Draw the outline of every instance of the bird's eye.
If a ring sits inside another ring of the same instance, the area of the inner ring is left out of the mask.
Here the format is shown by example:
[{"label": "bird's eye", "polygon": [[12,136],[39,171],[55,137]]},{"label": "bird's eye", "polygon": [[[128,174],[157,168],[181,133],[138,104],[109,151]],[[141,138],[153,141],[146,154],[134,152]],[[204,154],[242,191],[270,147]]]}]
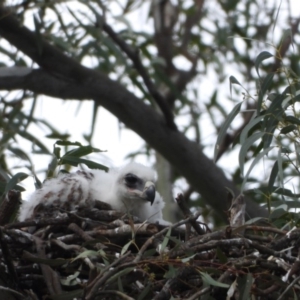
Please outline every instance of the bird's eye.
[{"label": "bird's eye", "polygon": [[130,173],[128,174],[126,174],[125,177],[125,181],[128,186],[132,186],[136,184],[138,181],[138,177]]}]

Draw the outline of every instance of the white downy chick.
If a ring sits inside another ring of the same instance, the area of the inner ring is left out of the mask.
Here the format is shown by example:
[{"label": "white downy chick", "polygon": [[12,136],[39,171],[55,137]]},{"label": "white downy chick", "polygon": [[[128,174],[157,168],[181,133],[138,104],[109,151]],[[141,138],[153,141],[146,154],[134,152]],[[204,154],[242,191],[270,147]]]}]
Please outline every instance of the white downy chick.
[{"label": "white downy chick", "polygon": [[171,224],[163,219],[162,210],[165,204],[158,192],[156,192],[154,183],[155,179],[155,173],[152,169],[137,163],[132,162],[120,169],[112,169],[107,173],[101,170],[78,171],[75,173],[61,175],[58,177],[46,181],[41,189],[34,192],[28,201],[24,201],[20,209],[19,218],[20,222],[35,216],[36,212],[40,215],[53,215],[53,211],[71,211],[78,207],[88,207],[93,208],[95,204],[95,200],[99,200],[108,204],[114,209],[124,212],[128,212],[142,221],[146,221],[163,225]]}]

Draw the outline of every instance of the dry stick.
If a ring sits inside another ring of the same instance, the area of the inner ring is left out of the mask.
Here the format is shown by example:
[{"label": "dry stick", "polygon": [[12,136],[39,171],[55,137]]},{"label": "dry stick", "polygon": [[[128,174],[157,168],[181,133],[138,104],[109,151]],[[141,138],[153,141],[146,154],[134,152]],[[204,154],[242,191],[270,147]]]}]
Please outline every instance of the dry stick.
[{"label": "dry stick", "polygon": [[190,297],[185,300],[193,300],[197,299],[201,296],[206,294],[210,292],[211,288],[210,286],[208,287],[206,287],[197,292]]},{"label": "dry stick", "polygon": [[[180,193],[180,195],[179,193],[175,199],[185,218],[190,218],[188,217],[194,216],[188,207],[186,202],[183,196],[184,195]],[[197,220],[191,220],[190,223],[198,234],[201,235],[205,234],[205,232],[200,226],[197,222]]]},{"label": "dry stick", "polygon": [[278,228],[262,226],[251,225],[247,225],[245,228],[245,230],[262,231],[266,231],[275,233],[279,234],[284,235],[288,232],[287,231],[278,229]]},{"label": "dry stick", "polygon": [[284,295],[287,293],[290,288],[292,288],[293,284],[294,286],[296,282],[300,280],[300,276],[298,276],[298,277],[294,279],[291,283],[284,291],[280,296],[278,299],[279,300],[280,300],[284,299]]},{"label": "dry stick", "polygon": [[63,242],[59,240],[55,239],[51,239],[50,241],[52,245],[53,244],[56,245],[63,249],[67,251],[70,251],[71,250],[79,253],[83,251],[84,250],[86,249],[81,246],[77,245],[70,245],[66,244]]},{"label": "dry stick", "polygon": [[10,254],[10,251],[8,247],[6,242],[5,242],[3,233],[3,229],[4,228],[0,227],[0,244],[4,261],[6,264],[8,271],[11,277],[12,275],[13,280],[16,285],[19,285],[18,277],[17,274],[12,258]]},{"label": "dry stick", "polygon": [[14,290],[7,287],[1,286],[0,287],[0,291],[7,292],[14,294],[18,299],[26,299],[24,298],[29,299],[26,297],[22,294]]},{"label": "dry stick", "polygon": [[83,240],[89,242],[87,241],[92,241],[95,239],[93,238],[83,230],[76,224],[74,223],[70,223],[72,224],[69,224],[68,228],[81,237]]},{"label": "dry stick", "polygon": [[6,229],[22,228],[25,227],[38,226],[42,227],[50,225],[63,225],[71,222],[70,218],[68,217],[64,217],[62,218],[52,218],[42,219],[28,220],[26,221],[9,224],[4,227]]},{"label": "dry stick", "polygon": [[109,294],[114,295],[126,300],[135,300],[134,298],[130,297],[125,294],[120,292],[121,291],[106,290],[104,291],[100,291],[94,296]]},{"label": "dry stick", "polygon": [[[86,290],[90,290],[89,294],[86,299],[92,299],[93,295],[97,293],[97,290],[103,282],[104,283],[107,279],[107,274],[110,274],[110,272],[116,270],[115,266],[119,264],[127,258],[131,253],[129,250],[127,253],[120,257],[104,269],[102,271],[86,288]],[[105,274],[106,272],[106,275],[102,275]]]},{"label": "dry stick", "polygon": [[199,212],[194,215],[184,220],[180,221],[176,223],[171,226],[167,227],[166,228],[150,237],[143,245],[137,254],[135,260],[134,258],[133,262],[138,263],[142,257],[143,253],[145,252],[149,245],[151,245],[154,240],[155,239],[165,234],[170,228],[172,229],[178,227],[191,221],[192,220],[197,220],[201,213]]},{"label": "dry stick", "polygon": [[119,37],[109,25],[103,22],[102,27],[103,29],[111,38],[126,54],[130,58],[143,80],[149,92],[161,110],[165,117],[167,123],[170,128],[177,130],[177,126],[174,122],[174,118],[172,112],[166,102],[164,98],[158,91],[155,87],[147,71],[144,67],[139,57],[138,50],[133,50],[124,40]]},{"label": "dry stick", "polygon": [[[44,264],[40,264],[41,269],[48,289],[51,295],[61,294],[62,293],[62,289],[60,283],[59,277],[57,273],[49,266]],[[40,258],[47,258],[45,252],[44,242],[40,239],[35,237],[35,241],[37,250],[37,253]]]},{"label": "dry stick", "polygon": [[100,278],[99,281],[96,282],[92,288],[89,294],[87,295],[86,300],[90,300],[95,298],[95,296],[98,292],[97,290],[110,278],[117,273],[122,269],[124,268],[131,267],[135,266],[136,264],[132,262],[129,262],[112,269]]}]

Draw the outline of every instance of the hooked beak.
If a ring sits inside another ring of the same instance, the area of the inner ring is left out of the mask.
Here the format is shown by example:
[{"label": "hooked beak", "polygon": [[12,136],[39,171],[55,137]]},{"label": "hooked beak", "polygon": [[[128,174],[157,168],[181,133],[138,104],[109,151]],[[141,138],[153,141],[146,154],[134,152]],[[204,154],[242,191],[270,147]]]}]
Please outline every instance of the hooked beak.
[{"label": "hooked beak", "polygon": [[142,198],[146,199],[145,200],[150,202],[151,204],[152,205],[154,201],[156,193],[155,186],[153,182],[149,181],[148,180],[145,184],[145,186],[142,194]]}]

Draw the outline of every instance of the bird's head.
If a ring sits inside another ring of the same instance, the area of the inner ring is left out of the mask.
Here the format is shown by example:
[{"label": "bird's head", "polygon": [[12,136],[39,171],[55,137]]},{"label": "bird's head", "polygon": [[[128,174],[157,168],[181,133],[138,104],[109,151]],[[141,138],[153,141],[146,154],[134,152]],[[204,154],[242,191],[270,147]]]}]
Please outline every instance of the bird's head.
[{"label": "bird's head", "polygon": [[151,169],[140,164],[136,163],[130,163],[120,170],[120,174],[118,179],[119,187],[119,192],[124,200],[133,200],[150,202],[152,206],[156,196],[156,192],[154,183],[155,179],[155,172]]}]

